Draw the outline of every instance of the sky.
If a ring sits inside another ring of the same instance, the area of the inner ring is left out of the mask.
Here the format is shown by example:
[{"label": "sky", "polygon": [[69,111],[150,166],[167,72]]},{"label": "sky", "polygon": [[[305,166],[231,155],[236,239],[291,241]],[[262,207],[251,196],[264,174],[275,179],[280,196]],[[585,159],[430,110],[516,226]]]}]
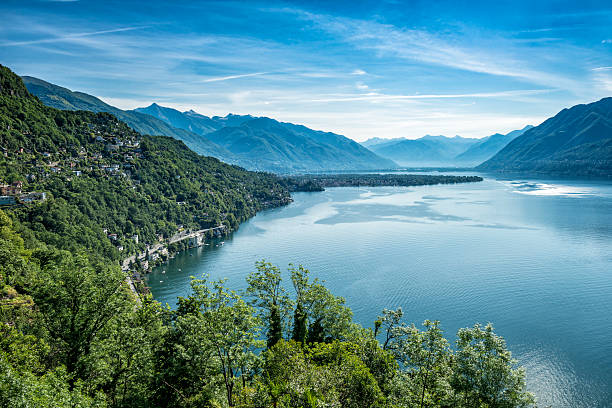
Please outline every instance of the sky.
[{"label": "sky", "polygon": [[34,76],[70,89],[90,93],[119,108],[130,109],[155,103],[183,110],[194,110],[205,115],[252,114],[305,125],[318,130],[332,131],[360,141],[373,137],[390,138],[417,138],[426,134],[471,137],[480,137],[538,124],[564,108],[612,96],[612,3],[608,1],[392,1],[197,1],[105,1],[67,0],[49,1],[3,0],[0,4],[0,62],[20,75]]}]

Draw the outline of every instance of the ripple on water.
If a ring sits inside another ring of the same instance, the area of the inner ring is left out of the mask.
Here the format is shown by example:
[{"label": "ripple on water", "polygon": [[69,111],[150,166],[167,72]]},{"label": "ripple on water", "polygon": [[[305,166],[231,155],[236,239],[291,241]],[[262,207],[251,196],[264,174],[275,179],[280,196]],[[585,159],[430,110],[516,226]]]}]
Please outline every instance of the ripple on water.
[{"label": "ripple on water", "polygon": [[263,258],[283,267],[291,262],[304,264],[336,294],[345,297],[357,322],[369,327],[383,308],[403,307],[407,321],[419,324],[425,319],[438,319],[451,340],[458,328],[491,321],[527,371],[528,387],[538,395],[541,406],[568,407],[595,407],[612,406],[612,356],[608,342],[612,335],[612,222],[612,186],[608,184],[534,181],[499,182],[488,179],[476,185],[428,186],[411,188],[331,189],[322,193],[297,193],[293,205],[263,212],[243,225],[223,247],[208,247],[192,252],[194,256],[180,254],[165,267],[165,276],[157,270],[150,275],[149,283],[156,298],[174,304],[176,296],[188,294],[189,276],[207,273],[213,278],[228,277],[232,288],[241,289],[256,260]]}]

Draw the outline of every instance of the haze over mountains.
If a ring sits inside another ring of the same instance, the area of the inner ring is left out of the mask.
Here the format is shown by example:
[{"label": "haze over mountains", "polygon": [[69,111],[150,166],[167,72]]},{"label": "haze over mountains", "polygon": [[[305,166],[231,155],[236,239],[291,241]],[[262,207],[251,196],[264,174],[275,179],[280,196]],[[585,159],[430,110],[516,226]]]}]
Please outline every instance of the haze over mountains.
[{"label": "haze over mountains", "polygon": [[436,136],[428,135],[418,139],[386,139],[374,138],[361,143],[381,156],[389,158],[404,166],[446,166],[473,167],[492,157],[510,141],[532,127],[528,126],[520,130],[516,130],[504,135],[498,133],[481,139],[472,138]]},{"label": "haze over mountains", "polygon": [[479,170],[488,171],[529,172],[552,174],[582,176],[612,176],[612,98],[604,98],[596,102],[578,105],[563,110],[540,125],[527,131],[512,141],[493,157],[478,167]]},{"label": "haze over mountains", "polygon": [[276,172],[293,171],[357,170],[388,169],[398,166],[391,160],[382,158],[356,142],[343,136],[332,133],[313,130],[304,126],[281,122],[266,117],[256,118],[250,115],[233,115],[208,117],[192,111],[183,112],[153,104],[145,108],[137,108],[135,111],[152,115],[159,119],[166,121],[170,125],[195,132],[232,153],[240,163],[249,163],[248,168],[263,169]]},{"label": "haze over mountains", "polygon": [[144,134],[165,135],[181,140],[194,151],[203,155],[216,157],[223,161],[250,169],[283,173],[292,172],[344,170],[367,170],[396,168],[396,164],[392,161],[381,157],[350,139],[340,135],[312,130],[303,126],[280,122],[267,118],[255,118],[249,115],[228,115],[224,117],[208,117],[192,111],[183,112],[153,104],[147,107],[129,111],[122,110],[107,104],[94,96],[79,92],[75,92],[33,77],[22,77],[28,90],[41,99],[43,103],[59,109],[70,110],[87,110],[97,112],[110,112],[125,122],[132,128]]},{"label": "haze over mountains", "polygon": [[75,92],[33,77],[22,77],[28,89],[49,106],[61,109],[112,113],[142,134],[167,135],[180,140],[197,153],[218,158],[223,161],[250,169],[281,173],[302,172],[321,172],[339,170],[375,170],[396,168],[398,164],[407,167],[474,167],[481,171],[526,172],[573,175],[612,175],[612,98],[605,98],[597,102],[565,109],[535,128],[528,126],[504,135],[499,133],[480,139],[428,135],[418,139],[393,139],[373,138],[360,144],[346,137],[332,133],[312,130],[304,126],[281,122],[270,118],[247,115],[206,116],[190,110],[184,112],[154,104],[133,110],[121,110],[85,93]]}]

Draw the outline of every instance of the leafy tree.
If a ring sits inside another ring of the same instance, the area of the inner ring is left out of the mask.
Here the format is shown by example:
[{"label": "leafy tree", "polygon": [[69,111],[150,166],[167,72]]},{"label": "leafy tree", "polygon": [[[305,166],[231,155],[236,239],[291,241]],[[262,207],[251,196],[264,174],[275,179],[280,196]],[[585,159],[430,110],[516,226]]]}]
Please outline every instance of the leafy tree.
[{"label": "leafy tree", "polygon": [[200,307],[197,317],[199,321],[198,328],[208,340],[218,365],[222,374],[227,396],[228,405],[233,407],[234,403],[233,393],[237,378],[241,377],[243,386],[246,386],[246,377],[255,357],[254,349],[263,345],[257,340],[260,326],[260,321],[255,315],[254,309],[246,303],[234,292],[226,290],[223,285],[225,281],[218,281],[210,284],[204,279],[192,281],[193,296]]},{"label": "leafy tree", "polygon": [[448,342],[444,337],[438,321],[433,322],[426,320],[423,324],[425,330],[420,330],[413,325],[408,327],[400,326],[396,332],[404,332],[397,335],[392,350],[404,371],[408,374],[405,378],[409,381],[411,390],[410,395],[411,404],[421,407],[442,405],[449,391],[448,382],[450,371],[449,363],[452,355]]},{"label": "leafy tree", "polygon": [[72,254],[65,252],[35,253],[42,265],[38,281],[32,288],[32,295],[40,311],[42,323],[49,335],[49,342],[60,361],[72,376],[70,382],[73,386],[77,378],[85,378],[92,374],[89,370],[91,366],[90,353],[95,342],[100,341],[106,326],[115,318],[133,307],[124,288],[124,276],[117,267],[108,267],[98,264],[92,265],[84,254]]},{"label": "leafy tree", "polygon": [[387,349],[392,341],[405,332],[405,326],[400,323],[403,314],[402,307],[395,310],[383,309],[383,313],[375,322],[375,330],[374,335],[377,337],[382,327],[384,335],[383,349]]},{"label": "leafy tree", "polygon": [[523,368],[516,367],[516,360],[512,359],[511,353],[507,350],[505,342],[501,337],[495,334],[491,323],[484,326],[477,324],[470,328],[460,329],[457,334],[457,352],[453,361],[453,374],[451,380],[452,387],[466,406],[507,407],[526,407],[534,404],[534,396],[525,390],[525,372]]},{"label": "leafy tree", "polygon": [[256,263],[256,270],[247,276],[248,287],[245,294],[249,297],[249,303],[259,309],[259,314],[263,321],[267,322],[267,344],[269,348],[278,342],[282,337],[287,325],[287,316],[292,306],[292,302],[282,284],[281,272],[279,268],[271,264],[264,261],[260,261]]}]

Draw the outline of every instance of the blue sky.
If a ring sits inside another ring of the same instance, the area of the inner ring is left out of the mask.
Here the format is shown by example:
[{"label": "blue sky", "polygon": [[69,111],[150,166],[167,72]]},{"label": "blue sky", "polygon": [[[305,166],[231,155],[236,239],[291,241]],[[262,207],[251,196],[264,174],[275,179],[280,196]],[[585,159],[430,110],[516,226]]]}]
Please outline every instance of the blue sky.
[{"label": "blue sky", "polygon": [[476,138],[537,124],[563,108],[612,96],[612,2],[579,1],[393,1],[199,2],[113,1],[50,1],[4,0],[0,5],[0,62],[21,75],[31,75],[68,88],[88,92],[120,108],[134,108],[155,102],[182,110],[193,109],[205,115],[245,114],[262,115],[339,133],[360,141],[372,137],[418,137],[428,134],[460,135]]}]

